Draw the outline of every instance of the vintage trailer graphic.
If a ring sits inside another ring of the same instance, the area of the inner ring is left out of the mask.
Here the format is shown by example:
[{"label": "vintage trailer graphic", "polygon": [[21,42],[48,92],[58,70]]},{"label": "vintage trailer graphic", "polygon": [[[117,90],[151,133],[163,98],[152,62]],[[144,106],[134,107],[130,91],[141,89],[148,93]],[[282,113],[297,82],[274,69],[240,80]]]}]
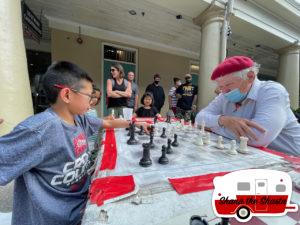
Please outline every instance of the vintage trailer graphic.
[{"label": "vintage trailer graphic", "polygon": [[241,222],[246,222],[250,220],[252,216],[280,216],[284,215],[288,212],[294,212],[298,210],[298,205],[294,204],[290,204],[290,200],[292,191],[292,181],[290,177],[287,173],[273,170],[257,169],[251,169],[247,170],[243,170],[232,172],[221,177],[215,177],[213,182],[215,187],[213,194],[212,203],[215,214],[219,217],[236,217],[237,220]]}]

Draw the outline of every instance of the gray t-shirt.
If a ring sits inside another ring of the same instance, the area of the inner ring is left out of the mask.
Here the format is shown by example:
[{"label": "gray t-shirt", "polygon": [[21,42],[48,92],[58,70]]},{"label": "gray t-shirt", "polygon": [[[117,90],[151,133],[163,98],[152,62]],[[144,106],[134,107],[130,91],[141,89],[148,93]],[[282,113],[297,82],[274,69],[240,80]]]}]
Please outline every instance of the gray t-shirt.
[{"label": "gray t-shirt", "polygon": [[134,108],[135,102],[135,98],[137,94],[138,96],[138,87],[136,83],[134,82],[132,82],[131,85],[132,90],[132,94],[130,98],[128,98],[127,103],[127,107],[132,108]]},{"label": "gray t-shirt", "polygon": [[76,225],[80,222],[85,206],[90,180],[90,174],[88,174],[88,170],[92,163],[90,160],[90,153],[87,142],[87,137],[97,131],[102,126],[103,121],[99,119],[86,116],[77,116],[75,119],[77,125],[70,125],[61,120],[51,108],[44,112],[30,117],[16,126],[12,132],[4,136],[0,137],[0,185],[5,185],[15,178],[12,225],[21,225]]}]

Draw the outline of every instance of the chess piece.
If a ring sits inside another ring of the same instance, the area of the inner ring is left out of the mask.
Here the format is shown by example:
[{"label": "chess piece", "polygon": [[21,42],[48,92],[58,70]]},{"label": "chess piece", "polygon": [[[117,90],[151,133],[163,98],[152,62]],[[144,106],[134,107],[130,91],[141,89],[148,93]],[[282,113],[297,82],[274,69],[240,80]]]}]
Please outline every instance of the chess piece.
[{"label": "chess piece", "polygon": [[128,145],[133,145],[138,144],[138,142],[135,138],[135,125],[136,124],[132,123],[131,122],[129,131],[130,135],[130,138],[127,142]]},{"label": "chess piece", "polygon": [[154,131],[155,127],[152,125],[150,128],[150,142],[148,143],[151,149],[155,148],[155,146],[153,142],[154,136]]},{"label": "chess piece", "polygon": [[233,155],[237,155],[238,154],[236,150],[236,141],[234,140],[233,139],[230,143],[230,149],[228,151],[229,154]]},{"label": "chess piece", "polygon": [[115,114],[114,109],[112,109],[111,114],[114,118],[115,116]]},{"label": "chess piece", "polygon": [[162,156],[160,157],[158,161],[159,163],[164,165],[169,163],[169,161],[167,157],[166,156],[166,147],[164,144],[162,147]]},{"label": "chess piece", "polygon": [[145,134],[144,133],[144,131],[143,126],[140,126],[140,130],[138,134],[141,135]]},{"label": "chess piece", "polygon": [[216,147],[220,149],[224,149],[223,141],[223,137],[222,136],[218,136],[217,141],[217,146]]},{"label": "chess piece", "polygon": [[171,123],[171,117],[172,116],[168,115],[167,114],[166,123]]},{"label": "chess piece", "polygon": [[202,136],[201,132],[198,136],[196,141],[195,144],[199,146],[203,146],[204,145],[202,137]]},{"label": "chess piece", "polygon": [[205,132],[205,121],[203,120],[201,124],[201,132],[204,136]]},{"label": "chess piece", "polygon": [[206,132],[204,137],[203,140],[204,144],[209,145],[210,143],[210,132]]},{"label": "chess piece", "polygon": [[145,143],[141,146],[143,146],[143,156],[139,163],[139,165],[141,165],[143,167],[148,167],[152,165],[152,161],[150,157],[150,148],[149,144]]},{"label": "chess piece", "polygon": [[166,152],[168,154],[174,153],[173,152],[171,145],[171,139],[168,139],[167,145],[168,143],[167,147]]},{"label": "chess piece", "polygon": [[241,136],[240,139],[240,143],[239,152],[244,153],[248,153],[247,143],[249,139],[246,137]]},{"label": "chess piece", "polygon": [[166,129],[167,128],[163,127],[163,131],[160,137],[163,138],[167,138],[166,133]]},{"label": "chess piece", "polygon": [[171,145],[175,147],[178,147],[179,145],[179,143],[177,141],[177,134],[174,134],[174,140]]},{"label": "chess piece", "polygon": [[158,118],[159,117],[155,116],[153,121],[155,125],[157,122]]}]

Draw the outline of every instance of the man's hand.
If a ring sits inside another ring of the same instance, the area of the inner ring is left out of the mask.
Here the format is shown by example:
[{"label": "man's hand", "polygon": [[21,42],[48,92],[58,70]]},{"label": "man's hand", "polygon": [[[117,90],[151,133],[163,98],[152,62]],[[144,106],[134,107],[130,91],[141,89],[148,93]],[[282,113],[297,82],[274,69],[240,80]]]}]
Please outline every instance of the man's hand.
[{"label": "man's hand", "polygon": [[220,116],[219,121],[219,125],[223,126],[233,132],[237,138],[241,138],[239,137],[244,136],[254,140],[257,141],[258,139],[254,132],[253,133],[252,128],[254,128],[263,133],[266,131],[264,128],[257,123],[249,120],[237,117],[227,116]]}]

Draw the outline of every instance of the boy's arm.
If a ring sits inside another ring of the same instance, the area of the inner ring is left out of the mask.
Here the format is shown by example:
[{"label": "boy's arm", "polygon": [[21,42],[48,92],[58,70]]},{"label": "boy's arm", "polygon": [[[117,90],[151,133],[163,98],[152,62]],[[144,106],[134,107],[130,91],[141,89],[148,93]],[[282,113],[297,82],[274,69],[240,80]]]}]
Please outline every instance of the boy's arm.
[{"label": "boy's arm", "polygon": [[0,185],[5,185],[14,179],[20,176],[42,162],[44,158],[43,153],[44,149],[44,145],[42,144],[41,135],[37,131],[33,131],[25,127],[19,125],[10,133],[4,136],[0,137]]},{"label": "boy's arm", "polygon": [[[112,128],[126,128],[130,126],[131,121],[127,121],[122,119],[117,119],[113,120],[103,120],[103,128],[107,129]],[[147,133],[148,131],[148,127],[149,129],[150,125],[146,123],[136,122],[135,121],[135,125],[139,127],[142,126]]]}]

